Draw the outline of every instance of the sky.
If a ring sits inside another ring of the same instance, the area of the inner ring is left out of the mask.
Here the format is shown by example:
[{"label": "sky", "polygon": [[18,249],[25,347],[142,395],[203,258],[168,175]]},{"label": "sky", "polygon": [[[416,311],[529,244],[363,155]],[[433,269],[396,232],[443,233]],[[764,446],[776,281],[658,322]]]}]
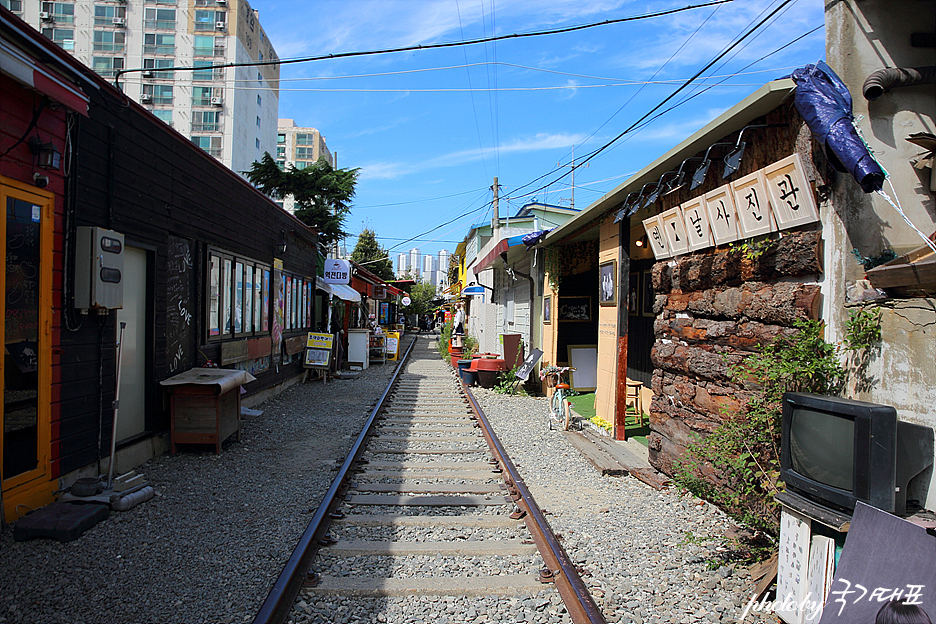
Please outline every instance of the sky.
[{"label": "sky", "polygon": [[[396,265],[397,255],[416,247],[424,254],[455,249],[475,223],[491,222],[494,177],[499,183],[499,215],[504,218],[532,200],[583,209],[765,83],[790,74],[793,69],[824,58],[823,7],[817,0],[739,0],[641,19],[604,24],[651,13],[707,4],[710,0],[249,0],[280,60],[451,43],[511,35],[533,35],[465,45],[320,60],[282,65],[278,117],[294,119],[298,126],[318,128],[341,168],[360,168],[353,209],[346,222],[349,254],[362,228],[371,228]],[[719,60],[633,130],[635,124],[714,60]],[[741,42],[736,42],[777,9],[776,14]],[[570,33],[536,34],[590,25]],[[608,144],[606,148],[583,164],[592,153]]]}]

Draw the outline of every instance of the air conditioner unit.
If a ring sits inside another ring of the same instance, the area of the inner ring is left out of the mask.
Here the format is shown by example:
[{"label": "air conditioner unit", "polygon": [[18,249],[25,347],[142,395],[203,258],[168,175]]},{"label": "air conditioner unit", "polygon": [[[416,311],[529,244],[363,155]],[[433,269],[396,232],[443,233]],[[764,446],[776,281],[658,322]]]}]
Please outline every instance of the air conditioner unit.
[{"label": "air conditioner unit", "polygon": [[219,22],[216,22],[216,29],[221,30],[225,30],[226,28],[226,22],[221,21],[217,21]]},{"label": "air conditioner unit", "polygon": [[145,103],[147,102],[151,102],[153,96],[150,94],[142,94],[140,98],[140,101]]},{"label": "air conditioner unit", "polygon": [[216,40],[215,44],[214,44],[216,48],[222,48],[226,47],[226,40],[222,39],[218,40]]},{"label": "air conditioner unit", "polygon": [[44,11],[39,13],[39,16],[41,20],[46,21],[50,21],[54,18],[52,18],[52,14],[49,12]]},{"label": "air conditioner unit", "polygon": [[218,96],[216,97],[212,97],[210,101],[212,105],[221,106],[223,103],[223,97]]},{"label": "air conditioner unit", "polygon": [[154,76],[154,71],[150,70],[147,70],[142,72],[142,76],[145,78],[153,78]]},{"label": "air conditioner unit", "polygon": [[115,26],[124,26],[125,24],[125,19],[120,17],[116,17],[112,19],[112,24]]}]

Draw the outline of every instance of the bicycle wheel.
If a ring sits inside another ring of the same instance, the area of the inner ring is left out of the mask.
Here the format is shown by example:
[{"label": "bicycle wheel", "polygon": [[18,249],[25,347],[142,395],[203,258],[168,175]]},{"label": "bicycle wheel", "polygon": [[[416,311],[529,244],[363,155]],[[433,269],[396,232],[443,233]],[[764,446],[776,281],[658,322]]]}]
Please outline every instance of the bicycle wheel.
[{"label": "bicycle wheel", "polygon": [[567,400],[564,396],[561,401],[561,409],[560,416],[563,422],[563,430],[567,431],[570,429],[571,419],[571,405],[568,399]]},{"label": "bicycle wheel", "polygon": [[554,423],[561,422],[560,404],[561,394],[561,390],[555,390],[548,401],[548,406],[547,421],[549,431],[553,430]]}]

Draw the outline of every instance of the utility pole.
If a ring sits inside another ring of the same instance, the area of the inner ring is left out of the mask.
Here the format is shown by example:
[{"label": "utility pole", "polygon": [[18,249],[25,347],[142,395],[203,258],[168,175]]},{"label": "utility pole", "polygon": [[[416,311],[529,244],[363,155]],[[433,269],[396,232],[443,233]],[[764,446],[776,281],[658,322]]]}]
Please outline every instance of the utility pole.
[{"label": "utility pole", "polygon": [[494,176],[492,189],[493,193],[492,208],[493,206],[492,229],[492,234],[495,240],[497,240],[497,230],[499,227],[499,191],[498,178]]},{"label": "utility pole", "polygon": [[[574,144],[572,147],[572,160],[570,165],[562,165],[561,162],[556,164],[559,166],[567,167],[571,167],[571,188],[570,205],[570,209],[574,209],[574,199],[575,177],[575,171],[576,169],[574,151]],[[590,166],[587,163],[585,166],[586,167]]]}]

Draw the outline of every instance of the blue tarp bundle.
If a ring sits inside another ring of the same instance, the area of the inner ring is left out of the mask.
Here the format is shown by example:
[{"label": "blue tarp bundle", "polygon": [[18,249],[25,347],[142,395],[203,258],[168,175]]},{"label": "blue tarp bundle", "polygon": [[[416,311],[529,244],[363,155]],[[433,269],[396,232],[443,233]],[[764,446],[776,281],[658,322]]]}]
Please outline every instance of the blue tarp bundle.
[{"label": "blue tarp bundle", "polygon": [[526,245],[528,249],[536,245],[542,238],[546,236],[550,230],[539,230],[527,234],[522,237],[522,242]]},{"label": "blue tarp bundle", "polygon": [[796,84],[795,105],[799,113],[804,119],[815,137],[824,145],[833,165],[842,172],[851,173],[867,194],[882,188],[885,174],[873,158],[853,126],[852,99],[847,88],[833,71],[823,61],[793,71],[792,77]]}]

